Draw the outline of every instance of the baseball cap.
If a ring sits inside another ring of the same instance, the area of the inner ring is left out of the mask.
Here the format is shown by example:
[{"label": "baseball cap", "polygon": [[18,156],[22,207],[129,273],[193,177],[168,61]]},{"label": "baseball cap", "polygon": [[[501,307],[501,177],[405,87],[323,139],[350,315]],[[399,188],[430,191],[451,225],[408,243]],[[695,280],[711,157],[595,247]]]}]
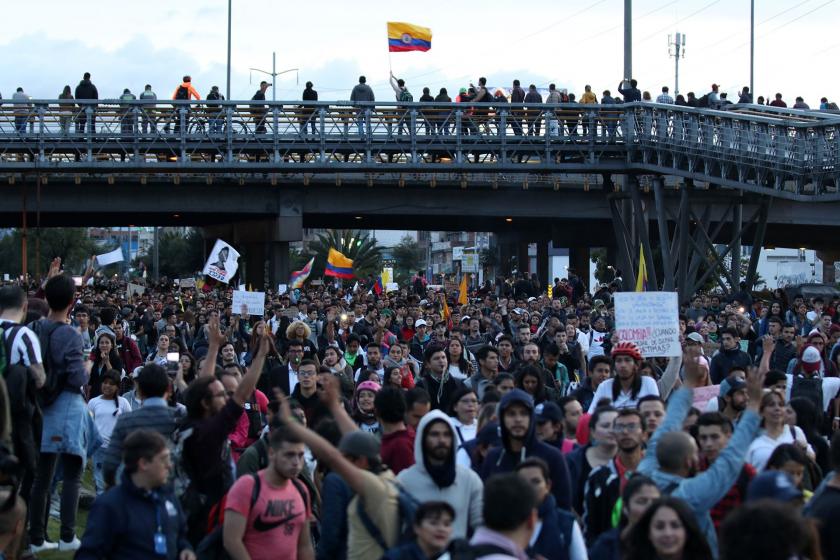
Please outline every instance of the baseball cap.
[{"label": "baseball cap", "polygon": [[802,364],[802,369],[809,373],[813,373],[819,370],[821,365],[821,358],[820,353],[814,346],[807,346],[803,352],[801,360]]},{"label": "baseball cap", "polygon": [[769,499],[787,502],[797,499],[801,499],[803,495],[801,491],[796,487],[788,474],[782,471],[766,471],[757,475],[748,486],[746,501],[749,502],[762,499]]},{"label": "baseball cap", "polygon": [[537,422],[558,422],[562,421],[563,414],[558,404],[551,402],[545,402],[539,404],[535,407],[536,419]]},{"label": "baseball cap", "polygon": [[420,320],[415,321],[414,325],[415,327],[426,326],[428,325],[426,321],[423,319],[418,319]]},{"label": "baseball cap", "polygon": [[692,332],[686,336],[686,339],[701,344],[703,343],[703,339],[701,335],[700,334],[696,332]]},{"label": "baseball cap", "polygon": [[338,448],[341,453],[355,457],[365,457],[369,459],[378,459],[380,455],[380,445],[375,436],[367,432],[359,430],[345,434],[341,439]]},{"label": "baseball cap", "polygon": [[528,304],[529,303],[537,300],[537,298],[532,296],[527,299]]}]

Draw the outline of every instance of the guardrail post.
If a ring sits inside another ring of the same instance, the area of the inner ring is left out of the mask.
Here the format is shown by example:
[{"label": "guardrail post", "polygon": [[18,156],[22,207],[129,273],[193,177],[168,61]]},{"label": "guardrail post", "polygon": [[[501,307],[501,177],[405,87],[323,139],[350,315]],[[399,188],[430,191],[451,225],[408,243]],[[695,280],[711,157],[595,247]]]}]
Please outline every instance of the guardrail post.
[{"label": "guardrail post", "polygon": [[496,163],[506,164],[508,160],[506,148],[507,126],[507,117],[508,113],[506,109],[503,107],[498,116],[499,118],[499,126],[498,133],[500,145],[500,149],[499,156]]},{"label": "guardrail post", "polygon": [[187,111],[182,105],[178,109],[178,116],[180,124],[179,128],[180,152],[180,159],[181,163],[186,163],[187,159],[186,149],[187,125],[188,121],[186,115]]},{"label": "guardrail post", "polygon": [[417,130],[417,112],[415,107],[411,107],[409,115],[410,115],[410,126],[411,128],[409,132],[410,133],[411,149],[411,163],[415,164],[418,162],[417,149],[417,140],[416,136]]},{"label": "guardrail post", "polygon": [[321,163],[325,163],[326,159],[326,132],[325,127],[326,109],[322,105],[318,110],[319,128],[319,154],[318,158]]},{"label": "guardrail post", "polygon": [[273,133],[273,160],[276,164],[280,162],[279,147],[279,121],[278,108],[276,105],[272,107]]},{"label": "guardrail post", "polygon": [[93,137],[95,133],[95,124],[93,120],[94,116],[94,110],[92,106],[88,105],[85,108],[86,120],[84,125],[87,130],[82,130],[83,134],[87,133],[87,154],[86,158],[88,162],[93,162]]},{"label": "guardrail post", "polygon": [[226,152],[226,160],[228,163],[232,163],[234,159],[233,154],[233,114],[234,106],[228,105],[224,107],[225,115],[225,130]]},{"label": "guardrail post", "polygon": [[463,164],[464,162],[462,147],[462,127],[463,111],[460,109],[455,109],[455,127],[456,145],[455,162],[458,164]]},{"label": "guardrail post", "polygon": [[38,157],[40,161],[45,161],[45,140],[44,138],[46,130],[45,125],[45,116],[46,108],[43,104],[36,107],[36,114],[37,114],[39,133],[38,131],[39,145],[39,153]]},{"label": "guardrail post", "polygon": [[141,108],[135,105],[131,107],[132,123],[131,131],[132,129],[133,142],[134,160],[135,162],[139,160],[140,142],[140,124],[139,124]]}]

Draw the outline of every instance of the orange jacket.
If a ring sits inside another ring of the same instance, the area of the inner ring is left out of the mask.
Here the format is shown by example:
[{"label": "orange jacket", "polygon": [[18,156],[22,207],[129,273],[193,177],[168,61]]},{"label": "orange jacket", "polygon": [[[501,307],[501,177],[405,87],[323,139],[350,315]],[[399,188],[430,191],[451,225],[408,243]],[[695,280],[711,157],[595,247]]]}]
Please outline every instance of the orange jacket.
[{"label": "orange jacket", "polygon": [[173,92],[172,99],[175,100],[179,89],[182,87],[187,88],[189,93],[188,98],[194,98],[199,101],[201,98],[199,94],[195,89],[190,82],[184,82]]}]

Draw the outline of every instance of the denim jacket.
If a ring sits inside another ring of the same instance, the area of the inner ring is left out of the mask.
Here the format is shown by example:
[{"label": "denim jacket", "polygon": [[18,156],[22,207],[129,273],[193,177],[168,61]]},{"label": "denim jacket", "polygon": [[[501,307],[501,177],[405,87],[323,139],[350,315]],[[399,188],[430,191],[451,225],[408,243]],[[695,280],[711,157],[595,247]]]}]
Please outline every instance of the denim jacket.
[{"label": "denim jacket", "polygon": [[743,413],[729,443],[709,469],[691,478],[683,478],[677,475],[664,472],[660,469],[656,456],[656,448],[659,440],[664,433],[680,430],[687,414],[692,405],[693,390],[684,387],[673,394],[669,404],[665,420],[653,435],[648,445],[644,458],[638,467],[638,472],[650,476],[661,490],[678,483],[671,495],[685,501],[694,512],[699,525],[711,548],[715,558],[718,557],[717,537],[710,515],[711,508],[719,502],[736,482],[743,466],[747,449],[759,432],[759,415],[749,409]]}]

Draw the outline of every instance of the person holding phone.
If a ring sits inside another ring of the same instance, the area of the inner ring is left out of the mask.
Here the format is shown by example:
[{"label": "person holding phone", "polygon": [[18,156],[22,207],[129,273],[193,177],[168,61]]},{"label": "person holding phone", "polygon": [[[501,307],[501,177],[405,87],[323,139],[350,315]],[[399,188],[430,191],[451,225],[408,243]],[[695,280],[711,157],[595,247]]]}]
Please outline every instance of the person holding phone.
[{"label": "person holding phone", "polygon": [[92,367],[90,373],[90,379],[87,388],[88,400],[97,397],[102,394],[101,386],[104,374],[111,370],[122,372],[123,368],[123,362],[116,348],[116,341],[114,336],[106,331],[102,331],[96,340],[95,347],[91,354]]}]

